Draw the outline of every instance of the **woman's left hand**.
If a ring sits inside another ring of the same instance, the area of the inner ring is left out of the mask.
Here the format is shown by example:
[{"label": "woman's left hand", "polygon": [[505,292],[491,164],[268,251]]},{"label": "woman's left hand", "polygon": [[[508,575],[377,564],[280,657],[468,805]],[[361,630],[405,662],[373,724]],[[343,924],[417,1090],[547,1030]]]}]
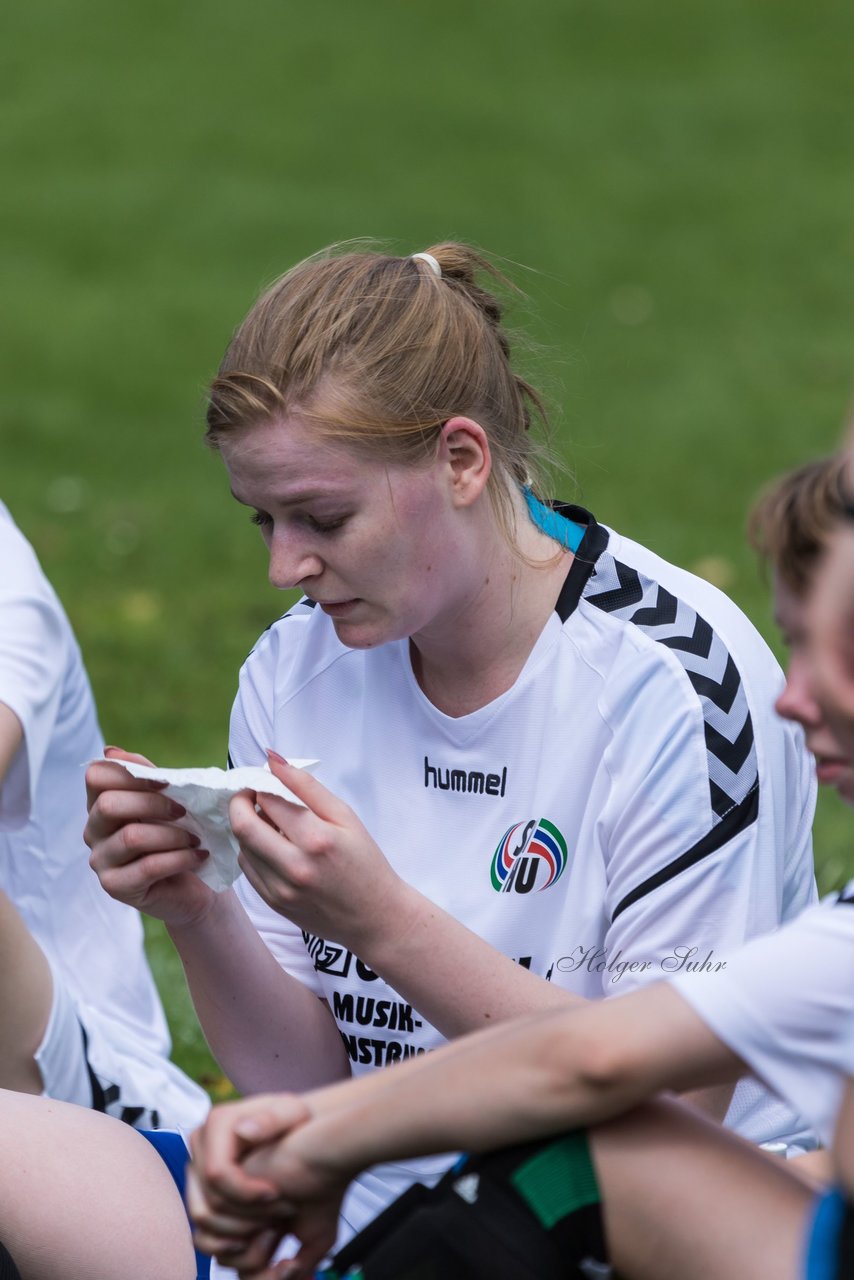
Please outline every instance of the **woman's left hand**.
[{"label": "woman's left hand", "polygon": [[269,906],[306,931],[342,944],[365,959],[373,940],[393,921],[399,926],[410,892],[352,810],[309,774],[294,767],[270,751],[270,770],[305,804],[305,808],[273,795],[242,793],[231,800],[230,821],[241,850],[238,861],[247,879]]}]

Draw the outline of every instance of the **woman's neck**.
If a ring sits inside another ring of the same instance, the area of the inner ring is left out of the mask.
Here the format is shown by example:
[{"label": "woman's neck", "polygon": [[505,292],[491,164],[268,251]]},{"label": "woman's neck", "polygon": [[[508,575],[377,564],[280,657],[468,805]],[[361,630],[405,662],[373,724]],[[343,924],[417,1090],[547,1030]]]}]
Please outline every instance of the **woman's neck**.
[{"label": "woman's neck", "polygon": [[477,569],[478,578],[471,582],[456,611],[439,626],[410,639],[412,669],[424,693],[437,708],[453,718],[468,714],[496,699],[514,685],[553,611],[574,555],[541,532],[526,517],[519,521],[518,551],[511,548],[501,534]]}]

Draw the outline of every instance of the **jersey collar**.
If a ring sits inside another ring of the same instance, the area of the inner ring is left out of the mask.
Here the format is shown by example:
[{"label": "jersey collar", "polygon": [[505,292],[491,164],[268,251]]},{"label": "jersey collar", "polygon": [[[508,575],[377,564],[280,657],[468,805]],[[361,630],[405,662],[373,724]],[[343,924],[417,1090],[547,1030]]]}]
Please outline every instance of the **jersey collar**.
[{"label": "jersey collar", "polygon": [[576,609],[586,584],[595,571],[596,562],[608,545],[609,535],[608,530],[598,524],[594,516],[584,508],[577,505],[553,501],[548,505],[560,515],[586,529],[578,547],[554,608],[561,621],[565,622]]}]

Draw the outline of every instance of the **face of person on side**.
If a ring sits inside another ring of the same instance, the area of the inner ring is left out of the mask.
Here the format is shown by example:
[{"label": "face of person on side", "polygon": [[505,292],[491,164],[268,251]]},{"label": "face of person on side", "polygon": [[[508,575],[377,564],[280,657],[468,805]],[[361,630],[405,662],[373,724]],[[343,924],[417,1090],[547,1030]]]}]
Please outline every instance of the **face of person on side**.
[{"label": "face of person on side", "polygon": [[814,670],[809,631],[810,605],[808,596],[797,592],[777,574],[775,578],[774,589],[775,618],[789,651],[785,688],[775,704],[780,715],[801,725],[804,729],[807,747],[815,757],[818,783],[834,786],[845,802],[854,807],[854,766],[851,758],[816,698]]},{"label": "face of person on side", "polygon": [[[854,757],[854,522],[849,513],[841,520],[828,544],[810,597],[808,621],[811,635],[815,685],[818,697],[838,738]],[[854,429],[852,429],[843,455],[842,489],[849,505],[854,492]]]},{"label": "face of person on side", "polygon": [[350,648],[367,648],[449,626],[464,611],[472,593],[489,505],[484,489],[489,472],[489,452],[481,428],[465,419],[453,419],[442,428],[435,453],[424,462],[384,462],[345,443],[321,438],[297,413],[242,429],[219,445],[236,500],[252,509],[269,552],[269,579],[276,588],[300,590],[330,616],[340,640]]}]

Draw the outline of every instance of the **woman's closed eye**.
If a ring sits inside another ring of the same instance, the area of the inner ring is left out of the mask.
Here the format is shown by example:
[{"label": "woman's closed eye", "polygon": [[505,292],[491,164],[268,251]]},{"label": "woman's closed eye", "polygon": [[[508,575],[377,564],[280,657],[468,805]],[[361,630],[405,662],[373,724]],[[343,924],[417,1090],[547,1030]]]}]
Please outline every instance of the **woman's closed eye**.
[{"label": "woman's closed eye", "polygon": [[[312,531],[321,534],[331,534],[342,528],[349,518],[348,514],[331,517],[317,517],[305,512],[299,519]],[[265,529],[269,528],[273,522],[272,517],[265,512],[256,509],[250,517],[251,523],[260,528]]]},{"label": "woman's closed eye", "polygon": [[342,528],[349,518],[349,515],[345,514],[328,517],[320,517],[309,514],[305,514],[303,518],[306,525],[315,532],[322,534],[331,534]]}]

